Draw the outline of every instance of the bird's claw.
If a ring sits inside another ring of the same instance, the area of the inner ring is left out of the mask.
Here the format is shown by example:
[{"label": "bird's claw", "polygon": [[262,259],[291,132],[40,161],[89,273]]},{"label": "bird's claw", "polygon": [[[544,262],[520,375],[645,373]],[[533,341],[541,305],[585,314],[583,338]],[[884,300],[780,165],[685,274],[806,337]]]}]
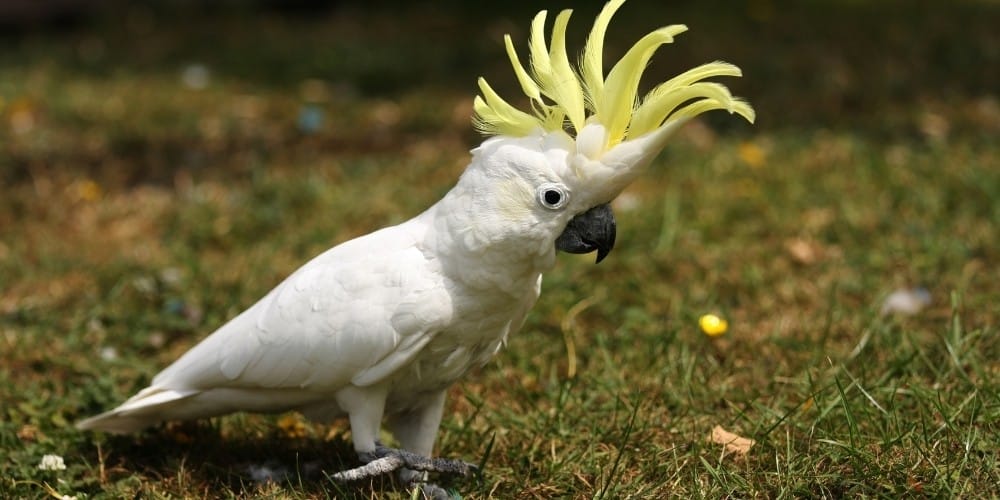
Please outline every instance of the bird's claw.
[{"label": "bird's claw", "polygon": [[439,473],[466,477],[479,472],[478,466],[463,461],[440,458],[431,458],[404,450],[386,447],[379,445],[374,452],[361,454],[360,458],[367,463],[358,467],[333,474],[332,479],[341,482],[353,481],[370,478],[392,472],[404,468],[414,471]]}]

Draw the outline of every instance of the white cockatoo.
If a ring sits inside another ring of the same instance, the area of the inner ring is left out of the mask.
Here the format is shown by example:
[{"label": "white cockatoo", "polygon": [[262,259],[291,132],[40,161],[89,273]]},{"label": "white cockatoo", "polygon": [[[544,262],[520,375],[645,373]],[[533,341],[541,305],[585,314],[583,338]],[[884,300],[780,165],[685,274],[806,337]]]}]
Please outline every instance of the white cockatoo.
[{"label": "white cockatoo", "polygon": [[[644,36],[605,74],[602,58],[605,30],[623,0],[611,0],[598,15],[576,69],[567,56],[565,33],[571,10],[564,10],[556,17],[548,47],[545,40],[546,11],[533,19],[529,44],[530,72],[522,65],[509,35],[505,37],[507,54],[531,109],[523,111],[506,102],[481,78],[474,106],[474,126],[490,137],[472,151],[472,160],[453,188],[442,199],[415,218],[335,246],[305,264],[249,308],[225,324],[153,378],[152,384],[116,408],[78,423],[78,428],[120,433],[136,431],[161,421],[203,418],[239,411],[266,412],[299,411],[308,417],[325,421],[347,416],[355,449],[364,465],[333,476],[347,481],[399,469],[406,482],[423,481],[426,471],[467,474],[474,467],[461,461],[430,459],[443,411],[447,389],[469,370],[487,363],[520,327],[539,296],[543,273],[553,267],[557,251],[585,253],[597,250],[599,262],[614,245],[615,223],[608,204],[658,155],[671,133],[687,120],[708,110],[723,109],[753,121],[755,111],[720,84],[703,81],[710,77],[742,75],[738,67],[718,61],[693,68],[655,87],[640,100],[637,93],[640,78],[653,52],[687,29],[682,24],[663,27]],[[384,447],[378,440],[383,419],[401,448]]]}]

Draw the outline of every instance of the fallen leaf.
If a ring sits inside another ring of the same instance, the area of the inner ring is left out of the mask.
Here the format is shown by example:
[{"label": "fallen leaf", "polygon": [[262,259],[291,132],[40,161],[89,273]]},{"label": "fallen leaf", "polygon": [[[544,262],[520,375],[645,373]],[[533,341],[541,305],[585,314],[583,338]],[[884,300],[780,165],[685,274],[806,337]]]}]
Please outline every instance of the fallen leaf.
[{"label": "fallen leaf", "polygon": [[784,247],[787,252],[796,263],[804,265],[808,265],[817,261],[820,257],[822,250],[817,243],[801,238],[793,238],[785,241]]},{"label": "fallen leaf", "polygon": [[726,453],[733,453],[741,457],[746,455],[755,443],[754,439],[745,438],[730,432],[717,425],[712,430],[710,438],[711,442],[718,444],[724,445]]},{"label": "fallen leaf", "polygon": [[800,411],[804,412],[812,408],[814,404],[814,398],[810,397],[801,405],[800,410]]},{"label": "fallen leaf", "polygon": [[25,424],[16,433],[17,437],[23,441],[30,442],[37,441],[41,435],[38,427],[34,425],[29,424]]}]

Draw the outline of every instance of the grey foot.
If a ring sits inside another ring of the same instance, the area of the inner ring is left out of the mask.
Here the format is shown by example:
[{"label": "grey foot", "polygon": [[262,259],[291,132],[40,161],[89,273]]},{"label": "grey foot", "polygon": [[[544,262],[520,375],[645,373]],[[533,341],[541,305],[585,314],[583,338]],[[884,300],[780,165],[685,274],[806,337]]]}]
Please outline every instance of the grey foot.
[{"label": "grey foot", "polygon": [[331,475],[334,480],[343,482],[366,479],[396,471],[403,468],[415,471],[426,472],[433,472],[466,477],[479,470],[475,465],[463,461],[438,458],[430,458],[404,450],[386,447],[379,445],[374,452],[362,454],[359,458],[366,463],[361,466]]}]

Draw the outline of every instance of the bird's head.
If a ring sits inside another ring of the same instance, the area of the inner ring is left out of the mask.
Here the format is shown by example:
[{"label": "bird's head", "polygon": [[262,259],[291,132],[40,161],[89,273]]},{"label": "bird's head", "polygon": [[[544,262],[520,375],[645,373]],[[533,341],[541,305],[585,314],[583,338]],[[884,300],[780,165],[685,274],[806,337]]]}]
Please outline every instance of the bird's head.
[{"label": "bird's head", "polygon": [[565,36],[571,10],[564,10],[556,16],[549,44],[545,39],[546,11],[539,12],[532,22],[528,54],[530,71],[524,68],[509,34],[505,38],[507,52],[520,86],[530,103],[530,110],[521,110],[502,99],[482,77],[479,81],[481,95],[474,100],[474,124],[479,131],[491,137],[474,151],[475,158],[466,176],[490,178],[491,212],[515,228],[520,225],[553,234],[547,243],[559,250],[581,253],[597,250],[599,262],[614,244],[614,219],[607,204],[629,185],[663,148],[670,134],[686,121],[704,112],[719,109],[738,114],[753,123],[754,111],[748,103],[732,96],[725,86],[704,80],[720,76],[741,76],[741,71],[733,65],[719,61],[698,66],[654,87],[640,100],[638,94],[639,80],[654,51],[688,29],[682,25],[665,26],[642,37],[605,75],[603,62],[604,36],[610,20],[625,0],[610,0],[597,17],[577,65],[573,68],[567,55]]}]

